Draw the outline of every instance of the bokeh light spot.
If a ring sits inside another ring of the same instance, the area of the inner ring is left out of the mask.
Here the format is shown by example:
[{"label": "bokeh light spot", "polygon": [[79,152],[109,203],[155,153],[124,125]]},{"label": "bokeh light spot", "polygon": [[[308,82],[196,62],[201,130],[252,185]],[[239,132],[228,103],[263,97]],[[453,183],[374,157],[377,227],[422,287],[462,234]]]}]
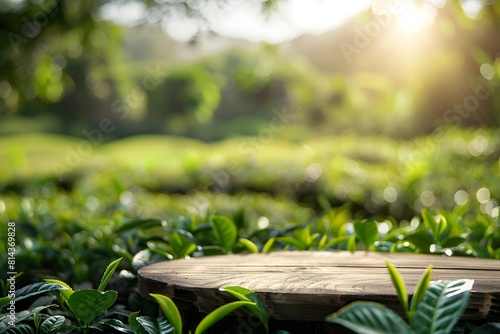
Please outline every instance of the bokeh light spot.
[{"label": "bokeh light spot", "polygon": [[269,223],[269,219],[266,217],[260,217],[258,220],[258,226],[260,229],[264,229],[268,227],[270,222]]},{"label": "bokeh light spot", "polygon": [[397,190],[393,187],[389,187],[384,190],[383,195],[384,199],[389,203],[392,203],[396,201],[398,196],[398,194]]},{"label": "bokeh light spot", "polygon": [[483,64],[482,64],[480,68],[480,72],[483,77],[488,80],[492,80],[495,76],[495,66],[494,68],[491,64],[485,63]]},{"label": "bokeh light spot", "polygon": [[91,197],[88,197],[85,204],[86,208],[90,211],[96,211],[99,207],[100,203],[99,199],[94,196],[89,196]]},{"label": "bokeh light spot", "polygon": [[458,190],[454,195],[454,200],[457,205],[465,205],[468,201],[468,197],[469,197],[467,192],[463,190]]},{"label": "bokeh light spot", "polygon": [[486,204],[490,199],[490,195],[491,197],[489,190],[486,188],[481,188],[477,191],[476,196],[476,197],[479,203],[484,204]]},{"label": "bokeh light spot", "polygon": [[481,135],[476,136],[470,143],[469,141],[468,147],[469,153],[474,156],[478,156],[486,152],[487,152],[489,145],[489,140],[485,137]]},{"label": "bokeh light spot", "polygon": [[435,201],[435,197],[433,193],[430,191],[424,191],[420,196],[420,201],[424,206],[429,207],[433,205]]},{"label": "bokeh light spot", "polygon": [[317,163],[311,163],[306,169],[304,173],[304,175],[305,179],[309,182],[313,182],[317,180],[322,174],[322,166]]},{"label": "bokeh light spot", "polygon": [[380,234],[387,234],[391,228],[392,225],[390,221],[385,221],[378,224],[378,230]]},{"label": "bokeh light spot", "polygon": [[495,218],[499,217],[500,212],[500,208],[498,205],[496,208],[492,209],[491,214],[492,217]]}]

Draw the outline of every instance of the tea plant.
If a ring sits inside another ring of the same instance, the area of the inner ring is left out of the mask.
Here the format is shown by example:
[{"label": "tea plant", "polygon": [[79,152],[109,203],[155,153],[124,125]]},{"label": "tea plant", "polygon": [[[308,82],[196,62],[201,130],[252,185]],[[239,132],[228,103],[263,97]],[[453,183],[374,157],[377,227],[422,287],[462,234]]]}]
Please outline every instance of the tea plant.
[{"label": "tea plant", "polygon": [[[392,264],[386,262],[387,267],[398,298],[407,320],[406,321],[394,311],[381,304],[370,302],[357,301],[350,304],[326,318],[327,322],[339,324],[348,328],[357,333],[399,333],[422,334],[438,334],[463,333],[463,328],[456,325],[467,306],[471,289],[474,282],[466,279],[451,281],[442,280],[438,281],[430,281],[432,269],[430,265],[422,276],[416,287],[415,293],[410,302],[403,279]],[[472,334],[491,333],[500,330],[500,324],[488,324],[472,330]]]},{"label": "tea plant", "polygon": [[[15,293],[15,302],[18,302],[26,298],[50,291],[59,290],[62,299],[61,306],[69,311],[76,320],[78,326],[65,325],[65,329],[78,329],[85,334],[92,328],[96,328],[93,324],[94,320],[104,311],[113,305],[117,299],[118,293],[112,290],[104,291],[119,264],[121,259],[112,262],[106,269],[103,275],[100,283],[97,289],[83,289],[75,291],[66,283],[55,279],[46,279],[45,282],[35,283],[20,290]],[[37,314],[43,310],[56,305],[51,305],[36,307],[29,310],[20,312],[13,315],[9,313],[4,315],[0,318],[0,330],[6,330],[17,331],[13,328],[18,328],[20,334],[22,329],[25,333],[38,333],[39,329],[43,333],[56,333],[63,325],[65,321],[65,317],[60,315],[48,317],[42,324],[40,322],[42,318]],[[35,328],[35,332],[26,324],[21,322],[26,320],[33,320]]]},{"label": "tea plant", "polygon": [[[50,315],[40,314],[44,310],[57,307],[56,304],[37,306],[14,314],[8,310],[0,315],[0,332],[16,334],[50,334],[73,331],[80,332],[86,334],[93,330],[103,331],[108,326],[122,333],[139,334],[183,334],[182,321],[179,311],[173,301],[166,296],[155,294],[150,295],[157,302],[164,315],[160,317],[154,317],[140,314],[140,312],[129,312],[127,325],[117,318],[109,318],[110,314],[103,313],[114,304],[119,294],[112,290],[104,291],[122,259],[120,258],[112,262],[106,269],[97,289],[86,289],[74,290],[65,282],[54,279],[45,279],[45,282],[40,282],[29,285],[15,292],[15,298],[5,297],[0,299],[1,308],[44,293],[58,290],[61,297],[60,306],[69,313],[66,317],[62,315]],[[268,321],[269,315],[266,307],[257,295],[252,291],[242,287],[230,286],[219,289],[228,293],[239,300],[221,306],[206,316],[198,325],[194,334],[199,334],[203,333],[223,318],[240,307],[245,307],[262,322],[266,333],[269,333]],[[77,325],[68,324],[69,318],[74,318]],[[43,303],[44,299],[40,298],[39,302]]]}]

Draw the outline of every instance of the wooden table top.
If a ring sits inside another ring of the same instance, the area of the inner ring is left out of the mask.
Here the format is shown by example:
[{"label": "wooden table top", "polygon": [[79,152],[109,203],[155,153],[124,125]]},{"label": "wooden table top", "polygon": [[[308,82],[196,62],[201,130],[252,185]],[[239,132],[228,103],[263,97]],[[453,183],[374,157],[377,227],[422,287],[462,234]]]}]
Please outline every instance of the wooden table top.
[{"label": "wooden table top", "polygon": [[222,305],[235,299],[226,293],[220,292],[219,288],[226,286],[241,286],[252,290],[258,294],[269,308],[271,319],[323,321],[325,316],[356,300],[377,301],[401,313],[401,310],[385,264],[386,259],[396,267],[405,281],[408,293],[413,294],[418,281],[428,265],[433,265],[432,280],[445,280],[474,279],[474,284],[468,308],[464,314],[465,319],[486,319],[490,321],[500,321],[500,261],[496,260],[464,257],[448,257],[432,255],[369,252],[321,251],[295,251],[264,254],[227,255],[168,261],[146,266],[139,270],[139,291],[144,297],[151,293],[167,294],[182,309],[207,313]]}]

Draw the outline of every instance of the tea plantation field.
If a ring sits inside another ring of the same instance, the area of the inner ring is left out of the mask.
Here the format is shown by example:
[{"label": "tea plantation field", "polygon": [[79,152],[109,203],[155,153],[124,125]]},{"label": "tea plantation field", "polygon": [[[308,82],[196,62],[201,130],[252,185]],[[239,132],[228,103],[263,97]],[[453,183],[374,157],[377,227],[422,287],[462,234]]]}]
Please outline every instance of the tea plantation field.
[{"label": "tea plantation field", "polygon": [[[105,143],[100,140],[79,139],[45,134],[21,135],[0,138],[0,222],[15,229],[12,242],[6,228],[1,229],[1,268],[8,268],[11,255],[15,255],[16,289],[50,278],[65,281],[73,290],[97,287],[108,264],[120,258],[108,286],[119,294],[115,304],[85,327],[69,308],[52,306],[37,311],[45,319],[50,315],[66,316],[64,332],[79,331],[92,332],[99,328],[112,331],[106,320],[125,318],[136,311],[145,316],[157,317],[156,304],[141,297],[137,291],[137,271],[146,264],[186,257],[251,252],[270,252],[284,250],[364,250],[469,256],[500,259],[499,199],[500,195],[500,130],[448,130],[411,141],[399,141],[383,137],[361,137],[347,134],[295,142],[271,138],[236,138],[214,143],[204,143],[185,138],[158,136],[142,136]],[[26,309],[57,304],[60,297],[48,290],[35,301],[29,298],[17,302],[16,307]],[[10,290],[7,271],[2,270],[1,295],[7,297]],[[24,322],[37,326],[31,311]]]}]

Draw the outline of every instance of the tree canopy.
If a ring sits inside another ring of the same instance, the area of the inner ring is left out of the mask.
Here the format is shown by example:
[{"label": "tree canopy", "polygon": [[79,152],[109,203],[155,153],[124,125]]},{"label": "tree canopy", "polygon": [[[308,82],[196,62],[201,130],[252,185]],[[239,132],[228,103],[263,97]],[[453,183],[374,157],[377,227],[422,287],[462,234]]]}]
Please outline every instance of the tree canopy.
[{"label": "tree canopy", "polygon": [[[121,110],[132,110],[136,116],[161,114],[157,105],[170,106],[172,110],[186,109],[184,122],[206,123],[211,121],[214,110],[226,101],[218,97],[224,83],[200,69],[183,70],[165,81],[165,70],[156,68],[156,76],[161,76],[154,85],[172,93],[174,100],[159,92],[135,89],[138,81],[144,80],[146,69],[137,75],[135,65],[123,58],[124,29],[106,15],[112,7],[133,5],[138,14],[134,25],[158,25],[175,17],[183,16],[197,23],[199,35],[210,31],[210,23],[205,16],[206,8],[215,6],[221,9],[242,4],[240,0],[200,1],[191,0],[179,1],[129,1],[119,0],[83,1],[69,0],[25,1],[0,0],[0,115],[50,113],[56,113],[62,122],[80,120],[87,122],[98,119],[110,109]],[[423,100],[418,103],[422,106],[439,104],[444,93],[438,88],[454,82],[453,69],[447,72],[443,69],[461,64],[466,70],[454,73],[458,76],[465,74],[472,80],[486,76],[492,87],[497,84],[500,70],[498,35],[500,28],[500,2],[468,1],[469,5],[457,0],[431,2],[438,12],[432,34],[444,36],[437,52],[432,52],[432,46],[427,45],[422,49],[413,51],[421,53],[419,63],[436,67],[436,78],[423,81],[422,67],[408,66],[404,72],[415,72],[411,88]],[[351,89],[348,82],[338,77],[321,88],[334,92],[319,105],[314,103],[323,99],[313,94],[309,111],[313,115],[316,110],[334,110],[336,104],[344,109],[346,97],[342,90]],[[383,84],[378,79],[374,81],[365,76],[361,80],[366,89],[383,90],[388,99],[379,108],[393,109],[397,101],[391,101],[389,96],[398,94],[399,77],[395,74],[393,83]],[[250,77],[256,74],[246,69],[232,69],[230,65],[224,71],[231,71],[236,85],[247,92],[255,90],[259,83]],[[478,123],[498,123],[500,116],[493,111],[500,107],[499,91],[492,89],[492,104],[485,104],[487,116]],[[286,95],[306,106],[304,88],[302,92],[293,92],[294,85],[289,76],[297,68],[278,80],[290,80]],[[369,23],[389,1],[373,1],[371,10],[357,19]],[[352,44],[335,44],[336,50],[352,56],[356,54],[356,28],[351,30]],[[270,15],[279,10],[280,1],[267,0],[260,3],[264,15]],[[304,77],[312,94],[321,79]],[[361,58],[364,64],[374,63],[372,70],[384,67],[373,56],[372,59]],[[181,96],[173,91],[190,86],[190,96]],[[343,64],[341,70],[356,68],[359,63]],[[459,111],[442,116],[452,120]],[[428,1],[415,1],[417,6],[429,5]],[[476,4],[475,11],[470,12],[471,2]],[[326,115],[315,118],[320,124]],[[441,111],[446,112],[446,99]],[[422,123],[429,118],[423,113]],[[426,52],[431,57],[424,62]],[[353,76],[348,70],[346,76]],[[131,94],[135,97],[131,104]],[[214,65],[208,65],[213,71]]]}]

